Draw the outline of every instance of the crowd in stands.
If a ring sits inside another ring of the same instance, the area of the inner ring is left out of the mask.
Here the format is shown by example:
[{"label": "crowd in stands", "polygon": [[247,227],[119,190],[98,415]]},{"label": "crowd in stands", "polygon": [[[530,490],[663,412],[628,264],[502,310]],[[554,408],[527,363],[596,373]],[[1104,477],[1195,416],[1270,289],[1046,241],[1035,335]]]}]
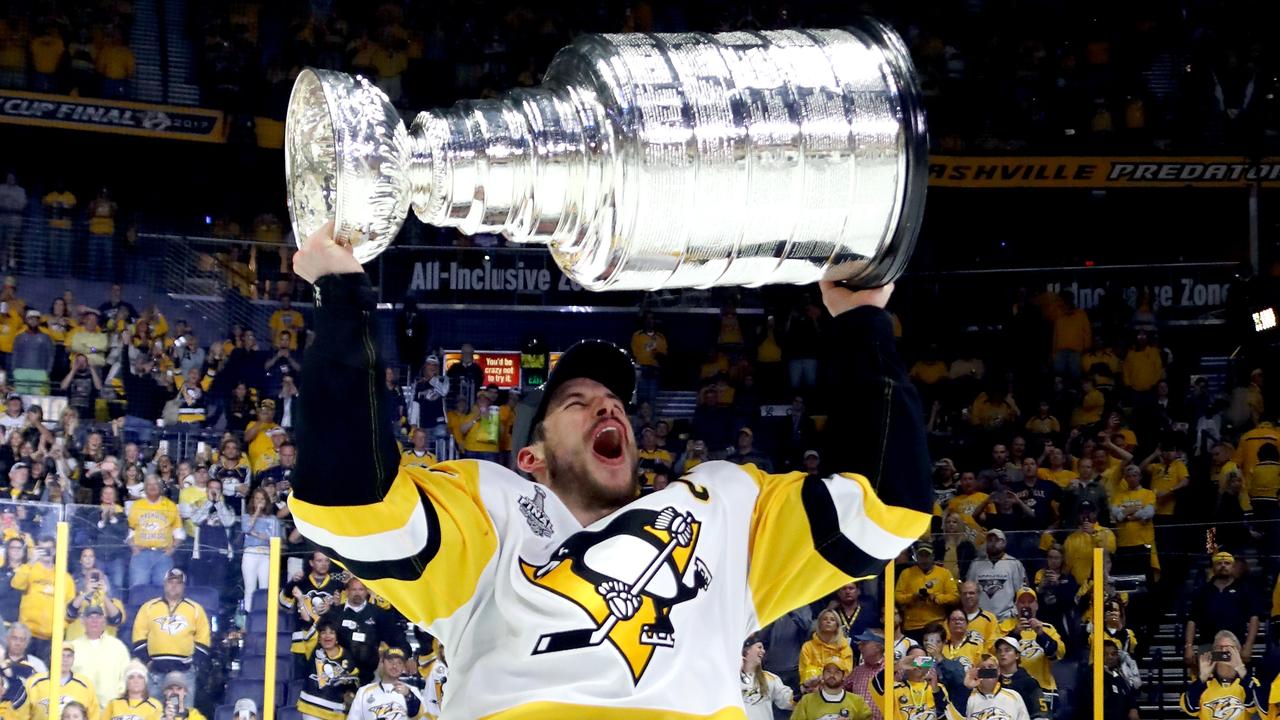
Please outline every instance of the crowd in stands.
[{"label": "crowd in stands", "polygon": [[135,57],[128,44],[133,18],[133,4],[125,0],[102,0],[98,2],[60,3],[11,3],[0,14],[0,87],[44,93],[122,99],[129,97],[129,83],[135,72]]},{"label": "crowd in stands", "polygon": [[[975,701],[1021,705],[1031,717],[1072,717],[1087,709],[1093,548],[1104,548],[1108,703],[1132,709],[1150,688],[1146,650],[1169,616],[1179,619],[1192,678],[1184,699],[1191,712],[1230,691],[1249,703],[1255,677],[1267,682],[1266,623],[1279,612],[1270,602],[1276,569],[1280,460],[1263,367],[1216,393],[1160,342],[1161,317],[1151,305],[1086,313],[1069,294],[1024,297],[1004,323],[1006,353],[978,352],[962,339],[903,345],[927,416],[937,495],[935,530],[899,559],[896,588],[853,583],[811,607],[798,608],[744,644],[744,701],[770,703],[800,717],[820,717],[835,702],[875,717],[892,663],[894,693],[972,713]],[[178,703],[191,718],[260,692],[263,651],[269,539],[280,537],[285,549],[280,676],[293,680],[286,701],[313,718],[338,717],[374,677],[414,707],[434,707],[445,673],[439,650],[357,580],[337,571],[292,528],[288,506],[307,317],[285,297],[264,328],[231,328],[226,337],[198,338],[186,321],[129,302],[118,284],[96,306],[64,294],[45,312],[27,306],[14,279],[0,288],[0,354],[8,383],[0,455],[0,531],[6,543],[0,581],[0,616],[11,622],[0,672],[14,702],[40,703],[51,640],[54,526],[58,518],[72,523],[66,688],[82,685],[87,718],[111,703]],[[654,492],[699,463],[720,460],[821,476],[826,382],[838,381],[822,360],[827,318],[817,303],[806,301],[756,317],[723,307],[699,364],[681,368],[654,313],[644,312],[630,343],[639,378],[633,421],[639,445],[642,491]],[[508,462],[519,392],[490,387],[470,345],[451,366],[430,350],[415,378],[385,377],[387,420],[402,438],[404,464],[432,465],[440,455]],[[664,416],[660,390],[696,389],[693,416]],[[878,600],[893,592],[898,636],[885,640]]]}]

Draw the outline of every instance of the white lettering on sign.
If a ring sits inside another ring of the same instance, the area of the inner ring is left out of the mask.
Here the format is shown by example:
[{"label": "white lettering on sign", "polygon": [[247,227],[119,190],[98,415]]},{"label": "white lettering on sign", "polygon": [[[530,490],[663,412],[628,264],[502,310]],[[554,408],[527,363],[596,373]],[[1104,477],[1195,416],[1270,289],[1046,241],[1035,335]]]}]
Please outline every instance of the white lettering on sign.
[{"label": "white lettering on sign", "polygon": [[446,271],[438,261],[414,263],[409,290],[509,291],[520,292],[548,292],[551,288],[551,273],[547,268],[525,267],[522,261],[516,262],[515,267],[495,267],[489,262],[483,263],[481,267],[460,267],[457,262],[451,262]]},{"label": "white lettering on sign", "polygon": [[[1190,277],[1176,278],[1174,284],[1161,284],[1146,286],[1121,286],[1112,290],[1119,290],[1127,304],[1135,307],[1143,287],[1149,288],[1153,302],[1162,307],[1216,307],[1226,305],[1230,283],[1206,283]],[[1064,291],[1075,295],[1077,306],[1088,311],[1102,304],[1107,292],[1105,287],[1082,285],[1076,281],[1068,284],[1054,282],[1047,284],[1046,291],[1056,294]]]}]

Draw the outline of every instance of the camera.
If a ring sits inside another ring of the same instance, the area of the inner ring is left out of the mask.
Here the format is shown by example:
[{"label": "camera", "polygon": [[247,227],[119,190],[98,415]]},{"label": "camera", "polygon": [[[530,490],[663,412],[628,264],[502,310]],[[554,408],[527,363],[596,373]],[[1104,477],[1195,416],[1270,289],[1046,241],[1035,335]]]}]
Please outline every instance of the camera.
[{"label": "camera", "polygon": [[934,668],[934,659],[929,656],[920,656],[913,659],[912,666],[918,669],[927,670]]},{"label": "camera", "polygon": [[977,672],[977,677],[980,679],[995,679],[999,678],[999,672],[998,668],[979,668]]},{"label": "camera", "polygon": [[1217,662],[1230,662],[1232,658],[1230,651],[1213,651],[1211,655],[1213,660]]}]

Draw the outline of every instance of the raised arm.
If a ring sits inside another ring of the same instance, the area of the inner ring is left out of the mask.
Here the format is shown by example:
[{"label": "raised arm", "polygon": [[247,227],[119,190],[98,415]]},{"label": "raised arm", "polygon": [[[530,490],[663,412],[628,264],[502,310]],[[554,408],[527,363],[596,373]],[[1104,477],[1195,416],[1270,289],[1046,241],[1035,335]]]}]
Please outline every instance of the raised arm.
[{"label": "raised arm", "polygon": [[[288,503],[298,530],[413,622],[426,625],[456,612],[471,596],[497,546],[497,530],[480,500],[478,467],[460,462],[447,473],[398,467],[398,451],[381,406],[383,368],[373,327],[374,294],[351,250],[335,245],[329,227],[310,237],[294,259],[296,272],[316,285],[315,335],[303,363],[305,394],[300,397],[299,458]],[[345,409],[339,418],[332,409]]]}]

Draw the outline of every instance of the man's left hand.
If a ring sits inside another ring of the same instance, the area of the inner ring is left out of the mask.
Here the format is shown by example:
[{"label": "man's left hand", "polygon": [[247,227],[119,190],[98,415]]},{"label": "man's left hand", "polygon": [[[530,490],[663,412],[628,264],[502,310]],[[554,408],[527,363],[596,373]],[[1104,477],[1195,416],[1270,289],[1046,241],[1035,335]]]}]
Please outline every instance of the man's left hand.
[{"label": "man's left hand", "polygon": [[885,308],[894,289],[894,284],[890,283],[882,287],[855,291],[833,281],[820,281],[819,286],[821,290],[823,303],[832,316],[836,316],[860,306],[869,305],[880,308]]}]

